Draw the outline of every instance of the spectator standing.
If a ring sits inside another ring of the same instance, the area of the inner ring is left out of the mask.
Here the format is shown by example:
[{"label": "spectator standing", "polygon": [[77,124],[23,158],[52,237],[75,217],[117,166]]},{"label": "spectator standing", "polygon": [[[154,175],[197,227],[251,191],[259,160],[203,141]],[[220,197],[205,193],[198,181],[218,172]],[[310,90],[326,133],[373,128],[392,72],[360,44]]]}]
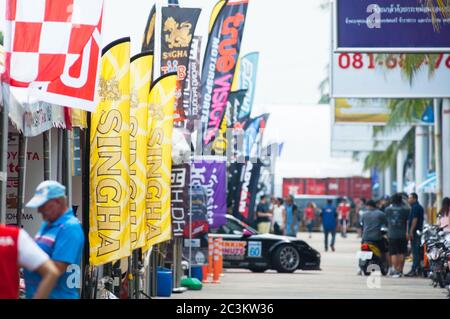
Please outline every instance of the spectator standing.
[{"label": "spectator standing", "polygon": [[[56,181],[43,181],[37,188],[34,197],[27,203],[26,207],[35,208],[41,213],[44,221],[35,238],[37,244],[51,259],[55,264],[58,270],[59,278],[57,284],[50,294],[50,299],[80,299],[79,290],[81,287],[81,258],[84,242],[84,234],[80,223],[74,215],[72,209],[68,208],[65,191],[65,187]],[[42,280],[41,276],[35,272],[25,271],[26,293],[27,299],[35,295],[37,289]]]},{"label": "spectator standing", "polygon": [[285,233],[287,236],[291,236],[296,237],[298,230],[299,216],[298,207],[294,204],[294,200],[292,195],[288,195],[286,198],[285,208],[286,214]]},{"label": "spectator standing", "polygon": [[339,219],[339,223],[341,230],[341,235],[344,239],[345,238],[347,234],[347,230],[348,222],[349,215],[351,208],[350,204],[348,203],[346,199],[342,199],[337,208],[338,217]]},{"label": "spectator standing", "polygon": [[311,238],[315,220],[315,214],[316,210],[315,206],[313,202],[310,202],[305,209],[305,221],[309,235],[309,238]]},{"label": "spectator standing", "polygon": [[335,242],[337,222],[337,213],[335,208],[332,204],[332,200],[327,200],[327,205],[322,208],[321,216],[324,233],[325,239],[325,251],[328,251],[328,238],[331,234],[331,241],[330,246],[333,252],[335,250]]},{"label": "spectator standing", "polygon": [[439,226],[446,232],[450,232],[450,198],[446,197],[445,199],[444,197],[442,204],[442,208],[439,214]]},{"label": "spectator standing", "polygon": [[275,203],[273,213],[273,218],[272,223],[273,233],[277,235],[284,235],[285,232],[286,214],[282,199],[278,198]]},{"label": "spectator standing", "polygon": [[269,210],[269,206],[267,203],[267,197],[263,194],[260,198],[260,202],[257,206],[257,228],[259,233],[265,234],[270,232],[270,230],[272,214]]},{"label": "spectator standing", "polygon": [[418,201],[418,195],[415,193],[411,193],[409,196],[408,201],[411,206],[411,208],[408,220],[408,235],[407,239],[411,242],[411,249],[413,257],[413,261],[412,268],[410,272],[405,275],[408,277],[414,277],[418,275],[421,271],[420,248],[420,235],[417,234],[418,229],[421,233],[423,229],[424,215],[424,210]]},{"label": "spectator standing", "polygon": [[409,208],[403,204],[401,194],[396,194],[392,196],[392,203],[385,211],[388,224],[389,251],[391,258],[391,264],[394,268],[391,272],[392,277],[398,278],[403,276],[403,267],[405,256],[407,253],[407,224],[410,212]]},{"label": "spectator standing", "polygon": [[19,268],[23,267],[29,271],[34,271],[38,273],[42,279],[40,283],[37,287],[32,297],[36,299],[42,299],[47,298],[57,281],[59,274],[55,265],[48,256],[33,240],[24,230],[16,227],[0,225],[0,299],[19,299]]}]

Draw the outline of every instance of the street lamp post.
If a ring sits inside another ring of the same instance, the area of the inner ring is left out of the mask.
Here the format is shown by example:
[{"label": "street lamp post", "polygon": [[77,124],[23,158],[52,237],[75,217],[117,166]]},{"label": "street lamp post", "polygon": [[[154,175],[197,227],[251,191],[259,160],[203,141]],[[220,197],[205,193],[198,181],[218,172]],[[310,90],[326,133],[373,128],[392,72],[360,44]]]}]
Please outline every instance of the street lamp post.
[{"label": "street lamp post", "polygon": [[425,194],[423,190],[419,190],[418,187],[420,185],[425,181],[427,177],[428,157],[428,130],[426,126],[418,125],[415,129],[415,178],[416,192],[419,198],[419,202],[426,208],[425,198]]},{"label": "street lamp post", "polygon": [[442,198],[442,147],[442,124],[441,101],[438,99],[434,99],[434,115],[435,119],[434,130],[434,142],[435,146],[434,150],[435,154],[435,161],[436,183],[436,203],[437,211],[441,210]]},{"label": "street lamp post", "polygon": [[396,168],[397,191],[399,193],[403,192],[404,188],[404,166],[407,156],[407,151],[404,149],[399,149],[397,153]]},{"label": "street lamp post", "polygon": [[450,197],[450,99],[444,99],[442,107],[442,181],[442,185],[443,197]]}]

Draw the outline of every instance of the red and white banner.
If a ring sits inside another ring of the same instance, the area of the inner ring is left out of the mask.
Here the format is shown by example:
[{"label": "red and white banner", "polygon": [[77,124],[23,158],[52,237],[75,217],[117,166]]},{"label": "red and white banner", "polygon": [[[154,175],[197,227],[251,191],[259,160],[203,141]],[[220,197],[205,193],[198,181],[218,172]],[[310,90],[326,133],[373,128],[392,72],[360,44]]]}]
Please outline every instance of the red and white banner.
[{"label": "red and white banner", "polygon": [[98,78],[98,71],[101,48],[101,28],[102,22],[103,0],[7,0],[5,23],[5,31],[6,71],[2,78],[4,82],[17,87],[29,87],[31,96],[43,101],[60,105],[92,111],[95,107],[95,96]]}]

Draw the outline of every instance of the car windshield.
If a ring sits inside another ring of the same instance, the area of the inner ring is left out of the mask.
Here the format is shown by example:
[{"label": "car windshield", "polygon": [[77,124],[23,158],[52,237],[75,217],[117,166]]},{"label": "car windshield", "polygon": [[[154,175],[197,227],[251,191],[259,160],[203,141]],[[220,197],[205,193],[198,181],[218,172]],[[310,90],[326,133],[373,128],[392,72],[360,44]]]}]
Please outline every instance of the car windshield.
[{"label": "car windshield", "polygon": [[229,218],[227,218],[227,221],[225,225],[223,225],[218,229],[211,229],[212,234],[213,233],[221,234],[236,235],[243,235],[244,231],[245,228],[254,234],[258,234],[258,232],[254,229],[248,225],[243,222],[242,221]]},{"label": "car windshield", "polygon": [[255,234],[258,234],[258,231],[253,228],[245,223],[241,221],[238,222],[241,223],[243,227]]}]

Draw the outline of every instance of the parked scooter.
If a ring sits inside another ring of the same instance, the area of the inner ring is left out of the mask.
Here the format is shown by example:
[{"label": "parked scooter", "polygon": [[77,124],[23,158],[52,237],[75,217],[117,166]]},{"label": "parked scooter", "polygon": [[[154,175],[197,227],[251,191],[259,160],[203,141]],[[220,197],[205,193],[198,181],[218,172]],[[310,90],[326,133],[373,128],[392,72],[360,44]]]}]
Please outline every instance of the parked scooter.
[{"label": "parked scooter", "polygon": [[[361,244],[361,251],[358,252],[359,266],[363,274],[367,276],[376,271],[380,271],[383,276],[387,275],[389,267],[386,253],[383,253],[376,243],[366,241]],[[387,229],[382,227],[381,231],[387,247],[387,240],[385,237],[387,233]]]},{"label": "parked scooter", "polygon": [[442,229],[446,228],[433,225],[426,225],[421,233],[419,230],[417,234],[421,235],[421,245],[425,247],[429,266],[429,273],[428,275],[432,280],[434,287],[440,286],[442,288],[450,284],[449,265],[449,254],[450,234],[445,234]]}]

